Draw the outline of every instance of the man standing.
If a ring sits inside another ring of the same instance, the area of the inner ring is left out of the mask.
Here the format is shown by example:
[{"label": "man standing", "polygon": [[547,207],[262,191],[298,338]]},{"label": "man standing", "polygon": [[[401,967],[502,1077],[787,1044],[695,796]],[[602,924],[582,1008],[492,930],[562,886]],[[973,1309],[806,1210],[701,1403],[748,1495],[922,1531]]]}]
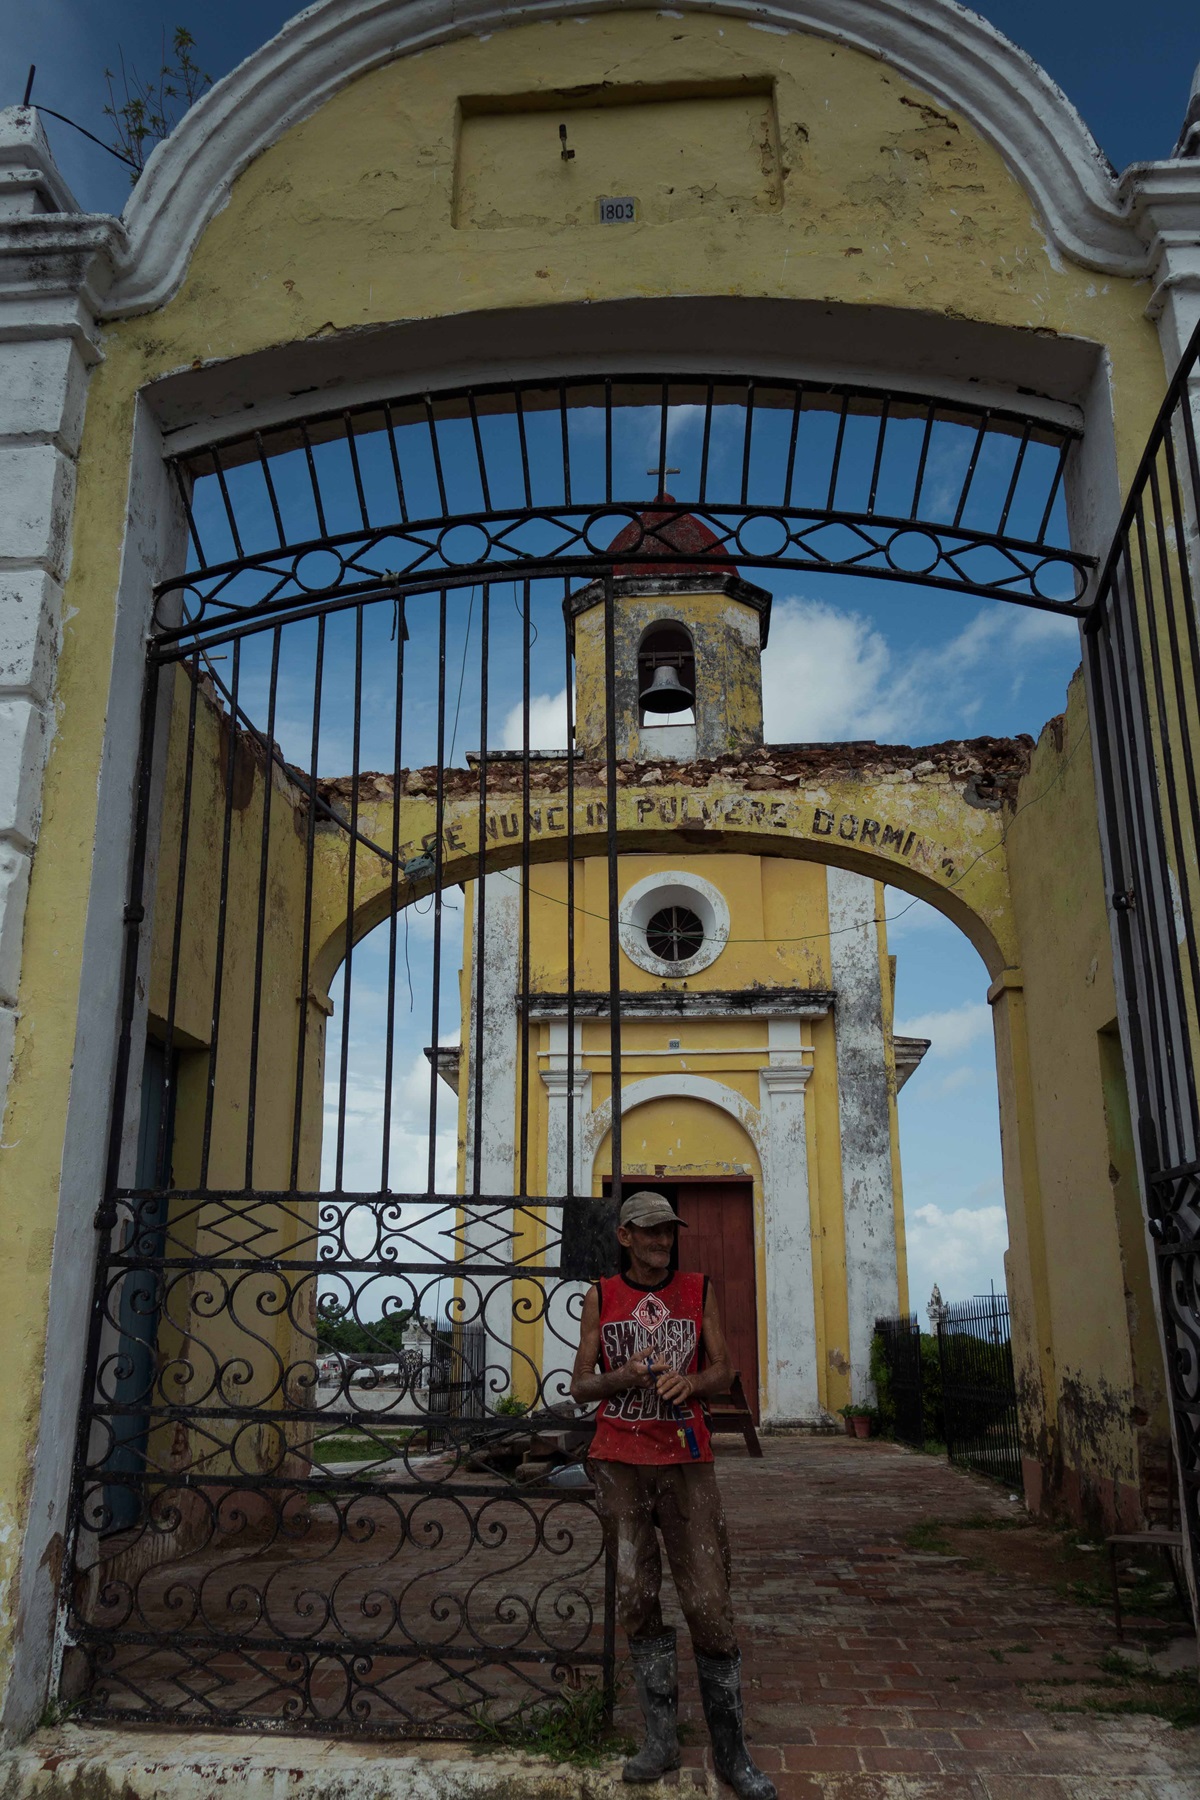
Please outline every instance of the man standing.
[{"label": "man standing", "polygon": [[627,1635],[646,1729],[644,1745],[623,1767],[625,1781],[650,1782],[678,1766],[676,1633],[663,1627],[659,1595],[662,1571],[656,1528],[660,1531],[695,1652],[701,1695],[717,1772],[743,1800],[776,1800],[776,1787],[755,1765],[745,1747],[738,1652],[729,1591],[729,1550],[707,1424],[698,1400],[727,1389],[732,1373],[714,1293],[706,1275],[677,1271],[676,1234],[681,1222],[664,1196],[640,1190],[623,1201],[616,1235],[622,1248],[622,1273],[595,1283],[585,1300],[571,1390],[576,1403],[601,1402],[590,1456],[599,1507],[609,1547],[615,1552],[618,1614]]}]

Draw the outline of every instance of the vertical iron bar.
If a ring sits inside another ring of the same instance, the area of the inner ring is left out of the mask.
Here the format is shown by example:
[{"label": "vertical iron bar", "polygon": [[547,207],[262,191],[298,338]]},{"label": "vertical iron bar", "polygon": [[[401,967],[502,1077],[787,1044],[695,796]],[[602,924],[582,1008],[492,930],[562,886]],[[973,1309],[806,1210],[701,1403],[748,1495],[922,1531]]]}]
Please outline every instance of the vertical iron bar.
[{"label": "vertical iron bar", "polygon": [[619,877],[617,811],[618,798],[615,689],[615,592],[611,568],[604,575],[605,730],[606,786],[606,838],[607,872],[611,1112],[611,1189],[614,1207],[619,1210],[622,1194],[622,1083],[620,1002],[621,978],[619,924]]},{"label": "vertical iron bar", "polygon": [[[570,624],[564,635],[567,757],[567,864],[566,868],[567,900],[566,938],[567,956],[566,1035],[567,1039],[566,1193],[569,1199],[575,1196],[575,841],[575,760],[573,630]],[[564,611],[570,590],[569,581],[564,579]]]},{"label": "vertical iron bar", "polygon": [[748,381],[746,389],[743,450],[739,504],[745,509],[748,502],[749,478],[755,398],[755,385],[753,381]]},{"label": "vertical iron bar", "polygon": [[198,565],[201,570],[205,569],[208,565],[196,524],[191,503],[191,495],[183,477],[183,463],[175,463],[174,468],[175,481],[186,520],[190,539],[196,554]]},{"label": "vertical iron bar", "polygon": [[430,1070],[429,1126],[427,1176],[427,1193],[432,1196],[436,1191],[436,1141],[438,1104],[436,1054],[440,1033],[440,992],[442,945],[442,889],[445,794],[445,758],[447,589],[439,591],[438,678],[437,705],[437,759],[435,817],[434,923],[432,969],[432,1042],[434,1055]]},{"label": "vertical iron bar", "polygon": [[712,420],[714,397],[714,386],[711,381],[707,384],[704,423],[702,435],[700,466],[700,475],[698,491],[698,504],[702,505],[706,503]]},{"label": "vertical iron bar", "polygon": [[655,485],[654,497],[661,493],[665,493],[667,488],[666,470],[667,466],[668,414],[668,385],[665,380],[661,385],[660,402],[659,443],[657,478]]},{"label": "vertical iron bar", "polygon": [[890,396],[885,396],[880,413],[875,452],[869,486],[867,509],[868,514],[874,514],[885,444],[887,426],[889,421]]},{"label": "vertical iron bar", "polygon": [[516,412],[523,484],[524,500],[526,507],[532,506],[532,495],[529,459],[522,390],[518,388],[516,392]]},{"label": "vertical iron bar", "polygon": [[307,424],[302,424],[301,433],[309,477],[321,536],[329,535],[311,441]]},{"label": "vertical iron bar", "polygon": [[927,408],[915,478],[912,502],[909,515],[910,520],[914,520],[918,517],[935,413],[935,407],[931,405]]},{"label": "vertical iron bar", "polygon": [[392,1092],[394,1077],[396,995],[399,917],[401,780],[403,745],[404,652],[407,631],[403,599],[397,597],[395,634],[396,658],[394,694],[392,806],[387,998],[386,1005],[386,1037],[381,1155],[381,1189],[390,1190],[390,1145],[392,1114]]},{"label": "vertical iron bar", "polygon": [[[164,1064],[167,1092],[160,1113],[156,1170],[161,1173],[166,1169],[169,1151],[168,1134],[171,1108],[166,1096],[173,1098],[176,1081],[174,1066],[174,1045],[184,919],[184,903],[189,849],[197,706],[199,694],[200,666],[197,656],[190,671],[186,659],[177,665],[178,672],[189,681],[188,717],[177,868],[167,1012],[164,1035]],[[154,663],[154,680],[158,680],[158,665]]]},{"label": "vertical iron bar", "polygon": [[237,722],[241,640],[237,638],[233,643],[229,709],[227,716],[229,742],[226,763],[226,785],[222,842],[219,896],[214,961],[213,991],[205,1107],[198,1187],[207,1188],[219,1050],[224,968],[224,947],[227,921],[234,793],[239,726]]},{"label": "vertical iron bar", "polygon": [[612,409],[612,378],[606,378],[604,383],[605,443],[605,502],[611,503],[613,496],[613,478],[612,438],[613,432]]},{"label": "vertical iron bar", "polygon": [[353,956],[355,937],[355,891],[357,871],[359,784],[361,741],[363,643],[363,607],[355,606],[355,653],[353,699],[352,758],[349,838],[347,849],[347,878],[343,965],[343,984],[335,1170],[335,1187],[340,1192],[343,1186],[349,1046],[353,992]]},{"label": "vertical iron bar", "polygon": [[1042,519],[1035,539],[1039,544],[1043,542],[1065,470],[1066,462],[1071,448],[1072,440],[1068,437],[1064,437],[1060,446],[1059,455],[1053,479],[1050,486]]},{"label": "vertical iron bar", "polygon": [[300,984],[298,998],[299,1016],[294,1101],[290,1187],[296,1189],[299,1177],[307,1039],[310,998],[309,991],[315,847],[315,830],[318,795],[318,766],[323,685],[326,618],[322,613],[318,618],[314,670],[313,711],[308,782],[308,814],[305,836],[305,896],[301,948]]},{"label": "vertical iron bar", "polygon": [[272,650],[266,731],[266,754],[260,765],[263,785],[263,808],[256,920],[256,932],[247,1099],[247,1130],[244,1187],[252,1190],[260,1042],[261,1004],[266,935],[266,908],[270,853],[270,836],[274,774],[274,736],[282,627],[276,626],[272,634]]},{"label": "vertical iron bar", "polygon": [[255,431],[254,436],[259,462],[263,475],[273,516],[279,548],[286,548],[286,536],[274,482],[260,431]]},{"label": "vertical iron bar", "polygon": [[518,1192],[523,1199],[528,1195],[529,1106],[530,1089],[529,1052],[530,1048],[529,1011],[530,983],[530,713],[531,583],[526,579],[523,589],[522,698],[522,799],[519,990],[520,1079],[519,1100]]},{"label": "vertical iron bar", "polygon": [[481,629],[479,782],[478,793],[478,869],[476,881],[475,927],[475,1029],[470,1072],[473,1084],[472,1191],[477,1197],[480,1192],[482,1175],[482,1122],[486,956],[486,809],[488,782],[488,729],[491,583],[484,582]]},{"label": "vertical iron bar", "polygon": [[473,391],[469,394],[469,408],[478,467],[481,492],[485,511],[492,511],[492,505],[484,451],[475,395]]},{"label": "vertical iron bar", "polygon": [[805,389],[798,384],[795,390],[784,486],[783,505],[785,509],[793,505],[793,481],[798,439],[798,428],[805,395]]},{"label": "vertical iron bar", "polygon": [[237,558],[242,558],[245,554],[242,545],[235,512],[229,495],[219,451],[215,449],[210,453]]},{"label": "vertical iron bar", "polygon": [[960,525],[973,482],[980,454],[990,422],[990,410],[985,410],[981,415],[975,441],[964,481],[952,522],[952,526],[956,528]]},{"label": "vertical iron bar", "polygon": [[385,403],[384,412],[386,432],[396,489],[401,523],[405,523],[409,520],[396,436],[396,429],[390,404]]},{"label": "vertical iron bar", "polygon": [[1019,480],[1032,429],[1032,421],[1027,419],[1019,442],[1008,489],[1006,494],[997,528],[997,536],[1003,536],[1006,530],[1007,523]]},{"label": "vertical iron bar", "polygon": [[424,406],[441,512],[444,518],[449,511],[432,397],[424,395]]},{"label": "vertical iron bar", "polygon": [[563,475],[564,506],[570,508],[572,504],[568,418],[565,383],[560,383],[558,387]]},{"label": "vertical iron bar", "polygon": [[829,512],[833,511],[837,484],[843,448],[849,396],[843,393],[842,396],[825,510]]},{"label": "vertical iron bar", "polygon": [[364,530],[370,530],[371,526],[365,499],[352,416],[349,410],[344,410],[343,417],[361,522]]}]

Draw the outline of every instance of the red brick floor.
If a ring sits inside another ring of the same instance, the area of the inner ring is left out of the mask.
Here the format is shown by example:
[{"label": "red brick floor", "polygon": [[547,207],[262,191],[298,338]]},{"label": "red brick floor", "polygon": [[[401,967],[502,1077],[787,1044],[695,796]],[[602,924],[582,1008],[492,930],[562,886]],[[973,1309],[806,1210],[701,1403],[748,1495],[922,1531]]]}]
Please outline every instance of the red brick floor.
[{"label": "red brick floor", "polygon": [[[1033,1582],[970,1568],[964,1561],[908,1550],[904,1538],[917,1521],[1012,1513],[1008,1494],[937,1461],[882,1443],[799,1436],[765,1438],[762,1462],[721,1445],[718,1464],[734,1549],[736,1606],[741,1624],[748,1726],[755,1757],[777,1782],[782,1800],[960,1800],[1200,1800],[1200,1731],[1180,1731],[1153,1717],[1058,1713],[1032,1705],[1026,1689],[1031,1681],[1096,1678],[1096,1663],[1116,1641],[1109,1619],[1095,1609],[1066,1603]],[[711,1766],[689,1657],[680,1672],[687,1747],[682,1785],[693,1784]],[[622,1722],[631,1723],[629,1696],[622,1702]]]}]

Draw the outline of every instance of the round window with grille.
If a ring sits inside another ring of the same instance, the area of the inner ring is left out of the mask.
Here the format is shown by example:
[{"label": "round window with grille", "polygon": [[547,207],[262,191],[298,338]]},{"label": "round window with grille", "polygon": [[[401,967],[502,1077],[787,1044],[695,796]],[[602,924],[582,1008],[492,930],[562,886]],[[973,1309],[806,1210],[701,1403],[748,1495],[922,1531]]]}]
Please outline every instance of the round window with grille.
[{"label": "round window with grille", "polygon": [[703,923],[697,913],[686,907],[678,905],[668,905],[655,912],[646,925],[646,939],[651,952],[665,962],[680,963],[691,960],[703,947],[705,935]]}]

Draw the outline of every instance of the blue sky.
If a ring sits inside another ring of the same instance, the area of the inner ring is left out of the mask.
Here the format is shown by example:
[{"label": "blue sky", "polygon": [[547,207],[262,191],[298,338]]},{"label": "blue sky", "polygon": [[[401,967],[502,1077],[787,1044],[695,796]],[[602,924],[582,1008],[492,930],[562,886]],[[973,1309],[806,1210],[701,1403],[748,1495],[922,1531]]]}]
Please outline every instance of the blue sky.
[{"label": "blue sky", "polygon": [[[1078,108],[1103,150],[1117,167],[1168,155],[1185,110],[1191,73],[1200,59],[1200,23],[1193,0],[1159,0],[1135,16],[1117,0],[997,0],[976,9],[1038,60]],[[158,62],[162,34],[181,22],[193,30],[202,67],[218,79],[279,29],[296,8],[271,0],[210,0],[202,7],[189,7],[184,0],[37,0],[33,5],[6,0],[0,8],[0,105],[19,102],[30,62],[39,66],[34,96],[104,137],[104,66],[116,66],[118,47],[138,69],[151,70]],[[129,188],[122,166],[65,128],[49,122],[51,139],[64,172],[84,206],[99,210],[121,210]]]},{"label": "blue sky", "polygon": [[[858,737],[917,742],[984,733],[1035,732],[1060,706],[1078,652],[1071,625],[1045,616],[876,582],[774,577],[775,619],[764,675],[768,733],[777,740]],[[994,1072],[983,966],[966,940],[928,907],[891,895],[892,945],[898,956],[898,1025],[934,1039],[934,1049],[900,1100],[914,1302],[923,1305],[935,1278],[947,1295],[961,1296],[1002,1282],[1003,1222]],[[1066,91],[1115,165],[1164,156],[1174,141],[1200,50],[1200,18],[1192,0],[1161,0],[1135,20],[1112,0],[999,0],[979,10],[1037,58]],[[103,68],[119,54],[146,72],[158,62],[161,36],[179,22],[192,28],[201,65],[218,78],[278,29],[293,9],[261,0],[211,0],[202,10],[156,0],[6,0],[0,8],[0,105],[19,101],[29,63],[39,65],[34,96],[105,136]],[[359,949],[350,1053],[352,1106],[360,1106],[354,1138],[365,1186],[374,1160],[371,1120],[378,1112],[382,940],[377,936]],[[428,1076],[420,1052],[432,1032],[428,976],[430,919],[407,919],[414,1009],[403,1017],[396,1068],[405,1155],[422,1159]],[[128,172],[102,151],[49,120],[49,135],[64,172],[85,207],[118,211],[128,195]],[[554,631],[547,630],[534,651],[534,737],[558,745],[562,679]],[[311,653],[297,633],[281,690],[281,738],[305,731]],[[513,742],[511,660],[493,693],[491,740]],[[331,707],[323,741],[322,769],[345,769],[350,764],[344,722]],[[388,766],[391,757],[374,751],[387,738],[385,706],[368,723],[363,766]],[[478,741],[478,707],[467,683],[456,752]],[[450,665],[463,653],[469,595],[451,609]],[[413,751],[429,748],[432,725],[428,700],[412,711]],[[414,633],[414,693],[428,681],[428,631]],[[262,665],[248,649],[243,672],[247,696],[263,681]],[[558,598],[541,590],[534,602],[553,621]],[[331,664],[345,679],[349,647],[343,638]],[[447,913],[447,949],[457,948],[458,914]],[[687,455],[686,430],[671,444],[674,461]],[[458,1022],[443,1011],[438,1031],[455,1037]],[[449,1140],[441,1133],[440,1169],[448,1169]],[[383,613],[370,629],[387,638]]]}]

